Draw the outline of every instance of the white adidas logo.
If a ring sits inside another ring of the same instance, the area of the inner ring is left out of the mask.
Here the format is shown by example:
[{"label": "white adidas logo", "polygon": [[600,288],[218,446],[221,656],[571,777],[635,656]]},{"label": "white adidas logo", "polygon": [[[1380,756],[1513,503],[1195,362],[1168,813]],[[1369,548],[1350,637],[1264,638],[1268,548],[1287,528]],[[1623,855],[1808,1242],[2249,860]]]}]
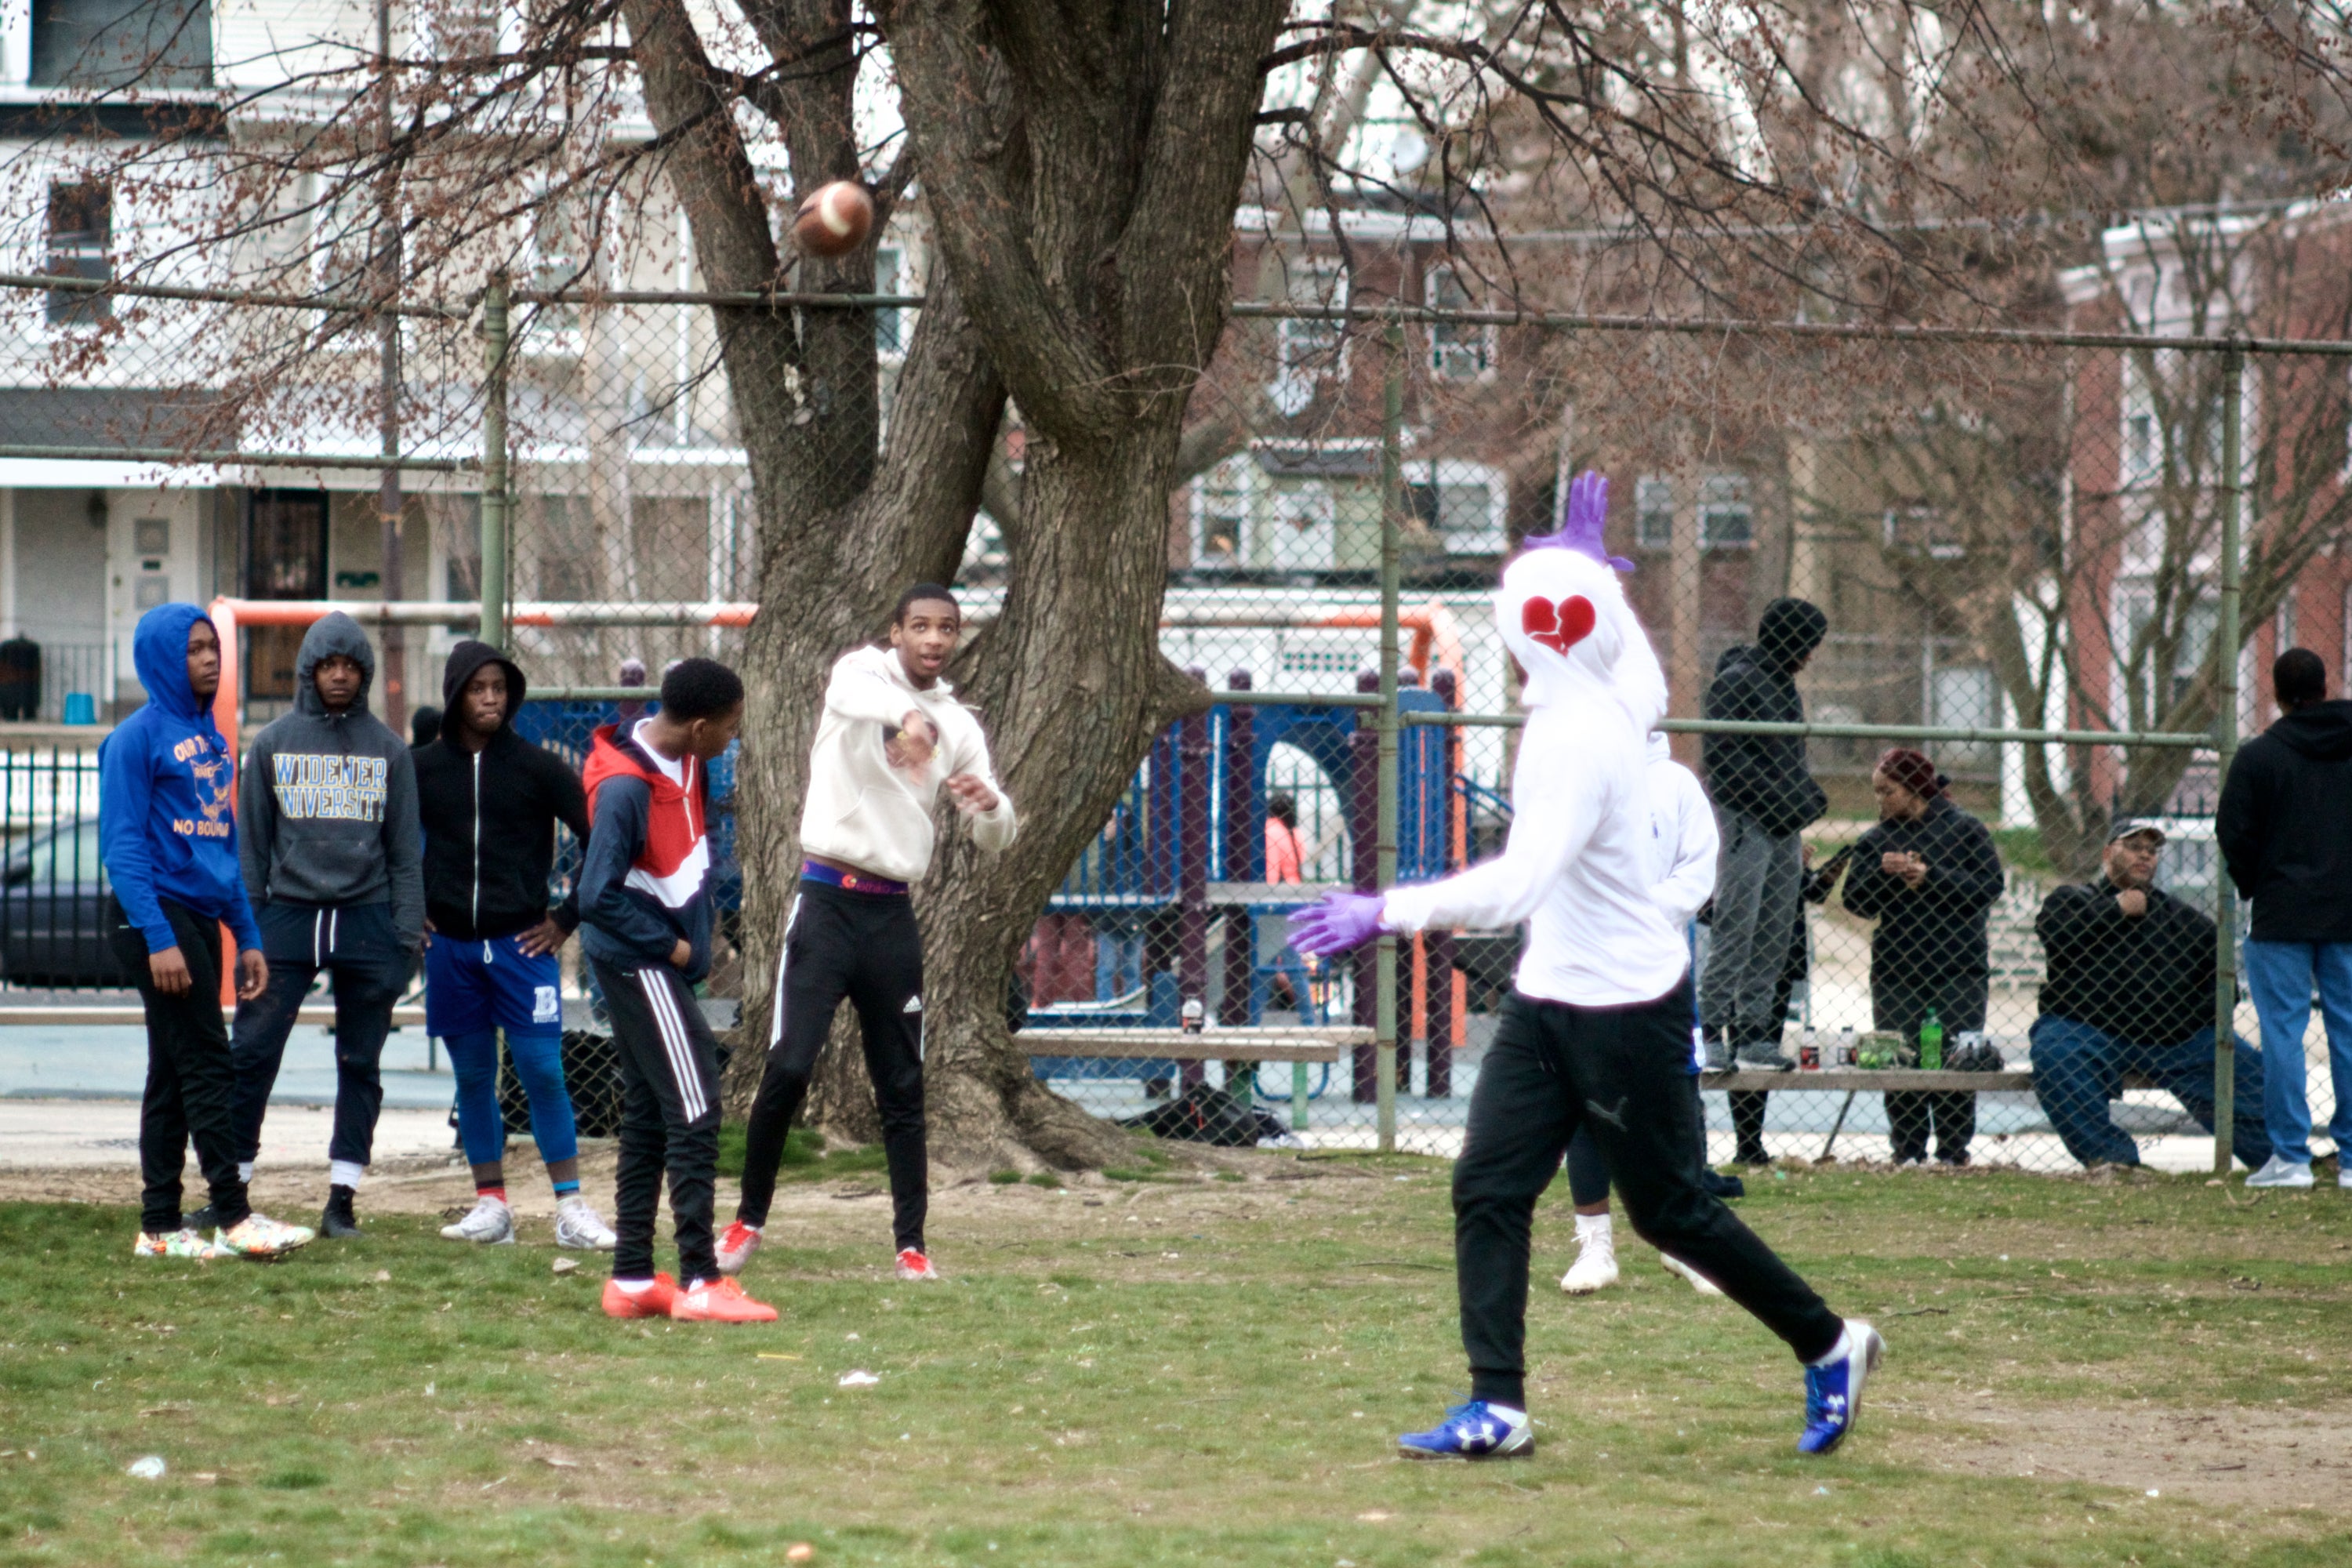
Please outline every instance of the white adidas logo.
[{"label": "white adidas logo", "polygon": [[910,997],[902,1010],[902,1014],[920,1014],[923,1010],[921,999],[919,994]]}]

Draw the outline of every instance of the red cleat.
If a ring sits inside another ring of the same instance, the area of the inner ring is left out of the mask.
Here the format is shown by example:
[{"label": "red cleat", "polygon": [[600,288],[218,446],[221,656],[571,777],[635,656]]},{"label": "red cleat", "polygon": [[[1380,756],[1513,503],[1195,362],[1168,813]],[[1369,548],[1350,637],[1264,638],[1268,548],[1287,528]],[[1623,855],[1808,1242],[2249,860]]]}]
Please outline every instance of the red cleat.
[{"label": "red cleat", "polygon": [[910,1247],[900,1250],[897,1255],[896,1272],[898,1279],[913,1282],[939,1282],[942,1277],[926,1253],[919,1249]]},{"label": "red cleat", "polygon": [[640,1291],[633,1292],[624,1289],[617,1279],[608,1279],[603,1289],[602,1310],[607,1316],[619,1319],[666,1317],[671,1315],[673,1303],[680,1294],[672,1277],[667,1273],[657,1273],[650,1286]]},{"label": "red cleat", "polygon": [[778,1315],[776,1309],[750,1298],[735,1279],[725,1278],[698,1282],[690,1288],[675,1291],[668,1308],[669,1316],[675,1321],[740,1323],[776,1321]]},{"label": "red cleat", "polygon": [[715,1249],[717,1266],[722,1274],[731,1276],[740,1274],[760,1245],[762,1237],[761,1229],[739,1220],[730,1224],[719,1238]]}]

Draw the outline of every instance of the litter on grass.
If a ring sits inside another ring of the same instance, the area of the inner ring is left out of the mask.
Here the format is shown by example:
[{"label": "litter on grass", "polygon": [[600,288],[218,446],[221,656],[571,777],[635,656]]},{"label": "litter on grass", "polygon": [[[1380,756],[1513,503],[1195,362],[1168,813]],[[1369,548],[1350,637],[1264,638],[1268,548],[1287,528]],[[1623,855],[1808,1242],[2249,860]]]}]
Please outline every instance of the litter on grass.
[{"label": "litter on grass", "polygon": [[578,1260],[566,1257],[560,1257],[552,1262],[551,1272],[559,1276],[572,1273],[579,1268]]},{"label": "litter on grass", "polygon": [[162,1457],[151,1455],[136,1459],[127,1467],[127,1474],[134,1478],[152,1480],[161,1479],[166,1474],[166,1462]]},{"label": "litter on grass", "polygon": [[863,1369],[846,1372],[838,1379],[838,1386],[845,1388],[868,1387],[877,1384],[880,1380],[879,1376]]}]

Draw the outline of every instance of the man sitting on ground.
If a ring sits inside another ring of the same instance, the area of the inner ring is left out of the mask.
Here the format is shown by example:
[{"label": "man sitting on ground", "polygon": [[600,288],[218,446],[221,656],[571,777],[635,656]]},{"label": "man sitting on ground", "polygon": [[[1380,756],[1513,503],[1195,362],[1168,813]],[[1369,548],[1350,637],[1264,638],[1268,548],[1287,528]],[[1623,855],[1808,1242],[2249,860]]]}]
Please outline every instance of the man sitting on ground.
[{"label": "man sitting on ground", "polygon": [[[2048,894],[2035,922],[2048,961],[2038,1017],[2030,1033],[2036,1098],[2070,1152],[2084,1163],[2138,1164],[2138,1146],[2112,1119],[2108,1103],[2121,1095],[2126,1073],[2142,1075],[2173,1095],[2209,1133],[2214,1127],[2216,928],[2210,919],[2152,885],[2165,835],[2154,822],[2119,818],[2103,854],[2104,876],[2090,883],[2060,887]],[[2261,1169],[2271,1152],[2263,1118],[2263,1062],[2242,1038],[2234,1051],[2233,1152],[2251,1169]]]}]

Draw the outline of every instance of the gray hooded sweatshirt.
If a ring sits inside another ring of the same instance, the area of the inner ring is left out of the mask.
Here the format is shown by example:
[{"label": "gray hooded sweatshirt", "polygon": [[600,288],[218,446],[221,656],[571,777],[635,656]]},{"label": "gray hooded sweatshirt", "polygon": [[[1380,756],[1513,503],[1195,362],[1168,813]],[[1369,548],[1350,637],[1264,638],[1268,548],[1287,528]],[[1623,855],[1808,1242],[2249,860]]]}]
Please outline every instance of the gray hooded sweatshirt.
[{"label": "gray hooded sweatshirt", "polygon": [[[264,727],[252,742],[240,786],[238,847],[247,891],[257,911],[270,902],[346,907],[390,902],[394,929],[407,952],[422,948],[425,915],[416,786],[409,746],[369,710],[367,704],[375,672],[373,651],[362,630],[350,616],[337,611],[319,620],[307,632],[298,657],[295,709]],[[319,663],[335,654],[355,658],[363,674],[353,705],[340,714],[328,712],[313,678]]]}]

